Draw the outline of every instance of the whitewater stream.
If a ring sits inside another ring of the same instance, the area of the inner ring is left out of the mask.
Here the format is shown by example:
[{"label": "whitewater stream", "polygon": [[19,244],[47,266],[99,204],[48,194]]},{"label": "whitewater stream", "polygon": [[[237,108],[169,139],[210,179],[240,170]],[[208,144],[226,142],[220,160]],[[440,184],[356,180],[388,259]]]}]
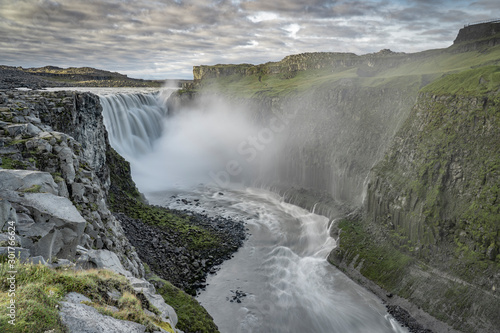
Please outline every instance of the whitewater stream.
[{"label": "whitewater stream", "polygon": [[297,206],[286,203],[276,194],[262,189],[249,188],[237,190],[223,190],[200,186],[188,192],[151,193],[147,195],[151,203],[179,209],[187,208],[181,201],[171,201],[171,195],[190,201],[198,198],[200,205],[189,208],[196,211],[219,215],[245,221],[250,236],[230,261],[225,262],[216,275],[210,275],[207,281],[208,287],[196,297],[213,317],[221,332],[225,333],[256,332],[331,332],[346,333],[407,332],[389,315],[379,299],[349,279],[341,272],[326,261],[327,254],[335,247],[335,240],[328,235],[329,219],[307,211]]},{"label": "whitewater stream", "polygon": [[[248,233],[247,240],[231,259],[223,263],[216,274],[209,275],[206,289],[200,292],[196,299],[207,309],[222,333],[259,332],[265,333],[324,332],[352,333],[407,332],[388,313],[379,299],[349,279],[325,259],[337,243],[329,235],[329,219],[283,201],[279,195],[263,189],[241,186],[227,186],[223,189],[213,185],[198,185],[202,183],[207,184],[207,167],[217,167],[217,163],[207,162],[213,154],[204,150],[212,148],[206,141],[224,142],[222,146],[242,139],[237,137],[227,138],[227,133],[217,134],[219,122],[204,118],[199,122],[191,116],[186,121],[171,119],[162,107],[163,98],[149,94],[117,94],[101,96],[105,121],[112,146],[130,161],[134,180],[151,203],[177,209],[188,209],[209,215],[220,215],[245,222]],[[253,128],[235,129],[235,135],[244,135]],[[219,159],[227,159],[227,154],[221,152],[218,144]],[[194,202],[198,204],[186,207],[185,202]],[[196,139],[194,133],[206,133]]]}]

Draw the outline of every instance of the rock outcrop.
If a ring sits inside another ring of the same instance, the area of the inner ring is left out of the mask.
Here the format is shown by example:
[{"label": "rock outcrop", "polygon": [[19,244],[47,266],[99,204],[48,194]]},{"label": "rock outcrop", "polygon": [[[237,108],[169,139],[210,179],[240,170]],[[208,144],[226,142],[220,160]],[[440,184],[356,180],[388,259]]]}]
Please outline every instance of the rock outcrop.
[{"label": "rock outcrop", "polygon": [[288,56],[277,62],[270,62],[263,64],[256,65],[248,64],[221,64],[209,66],[205,65],[197,66],[193,66],[193,75],[195,84],[201,80],[213,79],[234,76],[247,76],[258,75],[261,80],[263,75],[278,75],[287,79],[295,77],[300,71],[315,70],[327,70],[333,72],[338,72],[349,68],[358,67],[357,73],[361,76],[368,77],[374,76],[381,67],[396,67],[401,64],[409,61],[413,61],[426,56],[425,54],[407,54],[394,52],[388,49],[385,49],[378,52],[359,56],[355,54],[351,53],[318,52],[297,54]]},{"label": "rock outcrop", "polygon": [[[81,245],[90,249],[105,249],[116,252],[119,256],[125,268],[137,276],[143,276],[144,270],[140,260],[126,238],[121,227],[108,209],[105,201],[106,193],[110,183],[108,169],[106,163],[106,151],[110,148],[103,123],[98,96],[84,93],[60,92],[51,93],[6,91],[0,93],[0,113],[2,132],[0,136],[2,169],[23,169],[28,171],[2,170],[2,196],[11,203],[18,217],[19,228],[29,229],[30,224],[38,227],[28,232],[21,239],[37,254],[41,254],[41,248],[45,248],[45,242],[58,245],[50,251],[43,254],[45,260],[51,260],[54,255],[69,259],[74,256],[76,245]],[[58,210],[65,207],[71,219],[57,217]],[[59,253],[64,247],[64,239],[73,239],[71,248]],[[44,171],[33,175],[34,170]],[[70,220],[73,226],[69,227]]]},{"label": "rock outcrop", "polygon": [[83,302],[91,303],[90,299],[80,294],[72,292],[68,294],[63,302],[61,302],[61,319],[64,325],[70,328],[70,333],[99,333],[104,332],[117,333],[121,332],[140,333],[146,332],[146,326],[134,322],[116,319],[112,317],[101,314],[93,307],[82,303]]},{"label": "rock outcrop", "polygon": [[[497,45],[500,41],[500,20],[496,20],[478,24],[471,24],[466,26],[460,30],[453,44],[459,44],[469,42],[481,42],[481,40],[487,39],[488,43],[486,45],[492,46]],[[496,38],[488,38],[492,36]]]},{"label": "rock outcrop", "polygon": [[[107,158],[111,151],[103,121],[98,97],[89,93],[20,91],[0,91],[0,254],[10,259],[13,254],[21,260],[55,267],[64,266],[77,269],[104,268],[127,277],[135,293],[144,297],[144,301],[158,309],[160,321],[166,322],[165,327],[175,327],[177,317],[172,307],[168,306],[150,283],[143,279],[145,274],[142,262],[128,240],[120,224],[111,213],[105,200],[111,183]],[[62,307],[61,318],[67,325],[70,332],[144,332],[147,328],[140,324],[118,320],[98,313],[93,307],[72,300],[71,294]]]}]

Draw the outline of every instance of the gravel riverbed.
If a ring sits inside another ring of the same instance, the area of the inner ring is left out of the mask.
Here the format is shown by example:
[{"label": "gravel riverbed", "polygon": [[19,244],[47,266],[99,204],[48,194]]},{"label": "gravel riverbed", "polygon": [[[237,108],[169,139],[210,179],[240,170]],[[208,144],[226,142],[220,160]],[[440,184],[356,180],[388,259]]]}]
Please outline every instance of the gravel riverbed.
[{"label": "gravel riverbed", "polygon": [[214,248],[198,249],[187,246],[177,232],[160,227],[147,224],[140,220],[131,218],[121,213],[114,214],[121,223],[129,240],[135,248],[143,262],[147,263],[156,274],[192,295],[196,295],[196,291],[206,286],[205,282],[207,275],[216,273],[220,264],[231,257],[234,252],[242,245],[246,237],[245,227],[243,223],[222,217],[212,217],[195,212],[170,210],[169,212],[183,216],[188,215],[192,224],[209,231],[219,240],[221,246]]}]

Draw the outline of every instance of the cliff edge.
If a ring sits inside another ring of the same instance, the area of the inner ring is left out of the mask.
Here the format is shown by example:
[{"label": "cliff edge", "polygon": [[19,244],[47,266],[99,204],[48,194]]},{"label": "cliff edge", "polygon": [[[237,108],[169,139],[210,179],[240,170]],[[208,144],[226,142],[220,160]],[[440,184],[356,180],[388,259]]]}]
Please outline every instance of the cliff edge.
[{"label": "cliff edge", "polygon": [[5,332],[102,332],[106,331],[143,332],[147,331],[176,332],[177,314],[156,291],[154,286],[145,279],[145,268],[136,251],[129,242],[121,225],[108,208],[106,201],[111,182],[108,156],[111,149],[103,122],[99,98],[94,94],[70,92],[7,91],[0,91],[0,273],[3,282],[0,287],[0,303],[7,311],[0,316],[0,331]]},{"label": "cliff edge", "polygon": [[455,40],[454,39],[454,44],[459,44],[465,42],[471,41],[475,41],[494,36],[500,33],[500,19],[495,19],[497,20],[493,20],[481,23],[471,24],[464,26],[459,32]]}]

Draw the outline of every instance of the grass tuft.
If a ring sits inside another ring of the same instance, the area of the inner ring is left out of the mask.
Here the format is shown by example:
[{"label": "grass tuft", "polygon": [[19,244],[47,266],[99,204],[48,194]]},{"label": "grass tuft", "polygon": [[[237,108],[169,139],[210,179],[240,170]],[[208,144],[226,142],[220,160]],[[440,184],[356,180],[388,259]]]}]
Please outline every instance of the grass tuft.
[{"label": "grass tuft", "polygon": [[[112,316],[118,319],[135,321],[146,326],[149,333],[161,327],[172,333],[172,328],[166,323],[162,323],[155,317],[151,317],[145,314],[143,306],[126,278],[107,270],[90,270],[80,271],[59,269],[55,270],[41,265],[24,264],[16,263],[13,268],[7,262],[0,264],[0,321],[0,332],[11,333],[20,333],[29,332],[34,333],[50,331],[54,333],[68,332],[60,320],[59,313],[60,303],[68,292],[78,292],[92,300],[91,305],[103,314]],[[15,326],[9,323],[10,318],[4,312],[12,299],[15,300],[16,313]],[[107,293],[113,290],[118,290],[122,295],[118,302],[111,300]],[[11,271],[15,271],[15,290],[13,295],[10,286],[10,280],[6,279],[12,275]],[[111,306],[117,306],[120,310],[116,312],[109,310]]]},{"label": "grass tuft", "polygon": [[158,293],[162,295],[166,302],[174,308],[178,316],[178,322],[176,327],[185,332],[208,333],[214,333],[219,332],[217,326],[214,324],[213,319],[203,307],[198,302],[198,301],[178,288],[174,286],[169,282],[156,277],[152,279],[155,279],[164,285],[158,289]]}]

